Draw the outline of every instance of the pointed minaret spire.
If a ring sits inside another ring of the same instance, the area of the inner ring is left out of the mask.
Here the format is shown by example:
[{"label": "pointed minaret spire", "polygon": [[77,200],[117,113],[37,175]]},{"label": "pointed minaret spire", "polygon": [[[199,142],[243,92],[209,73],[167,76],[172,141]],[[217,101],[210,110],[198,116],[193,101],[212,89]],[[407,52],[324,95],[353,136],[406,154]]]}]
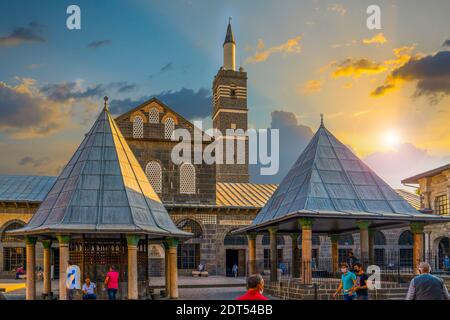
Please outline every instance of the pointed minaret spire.
[{"label": "pointed minaret spire", "polygon": [[103,110],[105,111],[109,111],[108,100],[109,99],[108,96],[105,96],[104,99],[104,106]]},{"label": "pointed minaret spire", "polygon": [[227,43],[235,43],[234,35],[232,30],[231,23],[232,17],[229,17],[227,30],[226,35],[224,42],[224,46]]},{"label": "pointed minaret spire", "polygon": [[323,113],[320,114],[321,121],[320,126],[323,127],[324,127],[323,117],[324,117]]},{"label": "pointed minaret spire", "polygon": [[235,49],[236,45],[231,25],[231,17],[229,17],[228,25],[226,35],[223,46],[224,61],[223,65],[223,69],[227,70],[231,70],[235,71],[236,69],[235,56]]}]

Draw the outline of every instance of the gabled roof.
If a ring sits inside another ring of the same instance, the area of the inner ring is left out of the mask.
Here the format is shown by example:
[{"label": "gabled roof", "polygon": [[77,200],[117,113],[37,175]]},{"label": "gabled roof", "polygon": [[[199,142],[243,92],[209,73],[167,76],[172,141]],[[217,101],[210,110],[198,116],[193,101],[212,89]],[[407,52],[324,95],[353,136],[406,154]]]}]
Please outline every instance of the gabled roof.
[{"label": "gabled roof", "polygon": [[189,236],[190,234],[180,230],[175,226],[159,198],[154,191],[137,160],[105,106],[105,107],[77,150],[58,178],[36,213],[25,227],[13,232],[17,233],[49,235],[60,233],[113,233],[146,234],[152,237],[177,236]]},{"label": "gabled roof", "polygon": [[163,108],[167,110],[174,115],[179,119],[180,119],[186,123],[194,130],[198,130],[206,137],[213,139],[213,137],[211,137],[204,132],[204,131],[197,127],[190,121],[183,117],[183,116],[173,109],[155,97],[153,97],[150,99],[145,101],[136,107],[131,109],[128,111],[120,115],[115,118],[115,121],[119,121],[131,115],[136,111],[140,110],[146,106],[152,103],[156,103]]},{"label": "gabled roof", "polygon": [[[318,130],[267,203],[255,219],[249,229],[262,226],[266,226],[293,218],[305,216],[330,219],[334,218],[339,219],[400,220],[405,221],[409,220],[446,219],[435,215],[427,215],[420,213],[378,176],[330,132],[325,127],[322,123]],[[326,226],[322,223],[321,228],[339,229],[339,222]],[[344,228],[350,228],[349,224]],[[288,227],[293,228],[294,224]]]},{"label": "gabled roof", "polygon": [[227,29],[226,36],[224,42],[224,46],[227,43],[235,43],[234,35],[232,30],[231,23],[230,21],[229,21]]},{"label": "gabled roof", "polygon": [[403,184],[407,183],[411,183],[415,184],[419,183],[419,180],[426,177],[432,177],[442,173],[443,171],[450,170],[450,164],[448,164],[443,166],[427,171],[416,175],[405,179],[401,181]]},{"label": "gabled roof", "polygon": [[0,175],[0,202],[34,202],[38,203],[43,201],[45,197],[55,182],[57,177],[45,176],[37,176],[15,175]]}]

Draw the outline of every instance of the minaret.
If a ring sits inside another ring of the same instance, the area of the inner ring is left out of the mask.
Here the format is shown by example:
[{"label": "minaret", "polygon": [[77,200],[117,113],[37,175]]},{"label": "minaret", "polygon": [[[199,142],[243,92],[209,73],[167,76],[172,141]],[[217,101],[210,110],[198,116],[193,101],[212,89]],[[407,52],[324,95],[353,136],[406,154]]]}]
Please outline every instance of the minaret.
[{"label": "minaret", "polygon": [[[213,94],[213,127],[220,130],[224,136],[227,129],[241,129],[246,133],[248,126],[248,122],[247,115],[248,111],[247,106],[247,74],[242,67],[236,70],[235,57],[236,44],[231,24],[231,18],[229,18],[225,40],[223,44],[223,65],[219,70],[214,79],[212,88]],[[249,182],[248,165],[248,139],[245,140],[245,163],[241,163],[237,164],[237,160],[232,164],[216,164],[216,178],[217,182]],[[235,141],[235,150],[237,150],[237,141]],[[223,158],[226,159],[226,152],[224,152]]]},{"label": "minaret", "polygon": [[235,58],[235,50],[236,46],[232,29],[231,24],[231,16],[229,19],[226,35],[223,46],[223,69],[227,70],[231,70],[235,71],[236,69]]}]

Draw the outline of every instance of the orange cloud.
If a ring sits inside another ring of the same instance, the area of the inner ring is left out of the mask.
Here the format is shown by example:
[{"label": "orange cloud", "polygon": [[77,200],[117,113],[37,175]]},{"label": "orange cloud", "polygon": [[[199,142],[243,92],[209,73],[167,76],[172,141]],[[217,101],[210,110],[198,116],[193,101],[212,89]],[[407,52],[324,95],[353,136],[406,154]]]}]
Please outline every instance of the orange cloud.
[{"label": "orange cloud", "polygon": [[378,34],[369,39],[364,39],[361,41],[365,44],[382,44],[386,42],[387,42],[387,40],[383,33],[378,33]]},{"label": "orange cloud", "polygon": [[293,54],[301,52],[301,48],[300,44],[301,36],[299,36],[289,39],[284,43],[280,45],[271,47],[264,49],[265,47],[263,40],[259,39],[255,54],[249,57],[245,60],[245,64],[252,64],[261,62],[265,61],[272,55],[277,53],[288,54]]},{"label": "orange cloud", "polygon": [[297,91],[298,93],[302,95],[306,95],[312,93],[318,92],[321,90],[323,83],[323,81],[319,80],[310,80],[305,83],[301,85],[298,86]]},{"label": "orange cloud", "polygon": [[388,69],[381,63],[372,61],[366,58],[348,58],[343,61],[339,63],[335,63],[330,66],[335,68],[331,74],[333,78],[346,77],[358,77],[362,75],[369,74],[377,74],[385,71]]}]

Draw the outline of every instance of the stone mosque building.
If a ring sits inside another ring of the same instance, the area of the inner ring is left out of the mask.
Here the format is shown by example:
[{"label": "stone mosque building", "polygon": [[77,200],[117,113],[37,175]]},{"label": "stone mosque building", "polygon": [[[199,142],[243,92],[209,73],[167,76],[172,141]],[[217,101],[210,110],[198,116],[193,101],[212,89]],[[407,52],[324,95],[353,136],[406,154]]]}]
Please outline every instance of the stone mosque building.
[{"label": "stone mosque building", "polygon": [[[172,162],[171,157],[172,148],[179,142],[170,140],[174,129],[186,129],[192,134],[196,129],[191,122],[158,99],[154,98],[117,117],[116,123],[146,174],[154,190],[159,196],[174,222],[180,229],[193,233],[194,237],[178,245],[178,269],[180,274],[190,274],[202,262],[210,274],[230,275],[232,266],[238,263],[240,276],[247,273],[248,253],[247,238],[242,235],[231,235],[233,230],[249,225],[277,188],[276,184],[254,184],[249,181],[248,150],[246,146],[246,164],[197,164],[186,162],[179,165]],[[14,176],[0,175],[0,277],[11,276],[15,267],[25,264],[25,243],[20,237],[8,235],[5,231],[16,229],[27,223],[55,182],[57,177],[33,176]],[[237,70],[235,56],[236,43],[232,28],[229,22],[223,47],[223,63],[212,82],[212,114],[213,126],[223,132],[227,129],[240,129],[247,130],[248,120],[247,91],[247,74],[242,67]],[[397,192],[417,209],[427,209],[439,214],[449,214],[450,181],[449,166],[407,179],[403,182],[420,184],[421,196],[397,189]],[[406,228],[375,232],[372,236],[374,261],[385,265],[394,251],[398,256],[398,263],[408,263],[408,259],[412,259],[412,232]],[[449,253],[449,236],[448,227],[434,226],[427,229],[425,241],[425,252],[435,252],[441,255]],[[154,277],[164,273],[164,249],[158,244],[150,244],[150,272]],[[331,242],[327,235],[315,234],[313,238],[313,258],[318,260],[330,258]],[[358,256],[359,234],[348,234],[339,238],[339,256],[342,261],[351,249]],[[269,266],[269,235],[260,235],[257,239],[257,259],[265,269]],[[278,235],[278,261],[289,263],[292,252],[292,242],[289,235]],[[55,246],[52,256],[54,275],[58,275],[58,251]],[[42,244],[37,245],[37,267],[42,266]],[[210,142],[203,142],[202,150],[207,147]],[[192,147],[192,156],[197,151]]]}]

